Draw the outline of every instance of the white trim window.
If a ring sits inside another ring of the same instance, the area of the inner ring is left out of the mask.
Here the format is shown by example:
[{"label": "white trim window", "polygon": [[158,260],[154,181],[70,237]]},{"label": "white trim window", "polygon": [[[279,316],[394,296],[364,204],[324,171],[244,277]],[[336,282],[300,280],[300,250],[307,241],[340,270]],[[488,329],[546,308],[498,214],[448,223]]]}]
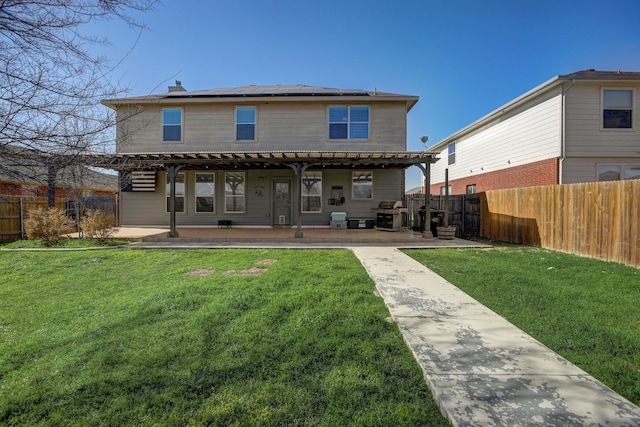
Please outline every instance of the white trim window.
[{"label": "white trim window", "polygon": [[633,129],[633,118],[634,90],[630,89],[602,89],[602,129]]},{"label": "white trim window", "polygon": [[195,213],[215,213],[215,173],[209,172],[195,172]]},{"label": "white trim window", "polygon": [[476,184],[470,184],[466,186],[466,194],[474,194],[477,192],[476,189]]},{"label": "white trim window", "polygon": [[444,185],[440,187],[440,195],[443,196],[447,195],[447,190],[448,192],[448,194],[451,195],[452,186],[451,185],[445,186]]},{"label": "white trim window", "polygon": [[245,172],[225,172],[225,213],[244,213],[245,211],[246,200],[245,196],[246,192],[246,176]]},{"label": "white trim window", "polygon": [[306,171],[302,178],[302,212],[309,213],[318,213],[322,211],[322,171]]},{"label": "white trim window", "polygon": [[256,138],[256,107],[236,107],[235,113],[236,119],[236,141],[254,141]]},{"label": "white trim window", "polygon": [[449,145],[447,149],[448,151],[448,165],[452,165],[455,164],[456,160],[456,143],[454,142]]},{"label": "white trim window", "polygon": [[182,142],[183,112],[182,108],[163,108],[162,112],[163,128],[163,142]]},{"label": "white trim window", "polygon": [[[185,210],[185,175],[182,171],[176,175],[175,190],[175,212],[183,213]],[[166,212],[170,212],[170,189],[169,174],[166,174]]]},{"label": "white trim window", "polygon": [[352,199],[373,199],[373,171],[352,171]]},{"label": "white trim window", "polygon": [[357,105],[349,106],[342,105],[338,106],[328,106],[329,126],[329,140],[365,140],[369,139],[369,122],[370,110],[369,106]]}]

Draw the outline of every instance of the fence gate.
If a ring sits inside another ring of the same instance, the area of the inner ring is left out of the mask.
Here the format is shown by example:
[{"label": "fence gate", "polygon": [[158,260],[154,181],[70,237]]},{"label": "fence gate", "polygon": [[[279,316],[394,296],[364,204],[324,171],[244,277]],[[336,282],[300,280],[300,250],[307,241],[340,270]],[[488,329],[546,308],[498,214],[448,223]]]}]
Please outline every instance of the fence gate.
[{"label": "fence gate", "polygon": [[[480,236],[481,222],[480,207],[481,193],[466,195],[450,195],[448,198],[448,224],[457,226],[457,236]],[[425,194],[409,194],[405,196],[405,206],[408,210],[409,227],[417,231],[420,225],[419,220],[419,208],[425,205]],[[445,211],[445,196],[435,195],[431,197],[430,209],[434,211]]]}]

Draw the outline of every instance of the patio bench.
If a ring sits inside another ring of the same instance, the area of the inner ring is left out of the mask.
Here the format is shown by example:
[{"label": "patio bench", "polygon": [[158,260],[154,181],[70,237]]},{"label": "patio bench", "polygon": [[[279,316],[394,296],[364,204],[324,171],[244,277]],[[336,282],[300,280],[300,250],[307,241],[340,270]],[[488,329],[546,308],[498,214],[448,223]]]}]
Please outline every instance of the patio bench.
[{"label": "patio bench", "polygon": [[232,221],[230,220],[218,220],[218,228],[231,228],[232,224]]}]

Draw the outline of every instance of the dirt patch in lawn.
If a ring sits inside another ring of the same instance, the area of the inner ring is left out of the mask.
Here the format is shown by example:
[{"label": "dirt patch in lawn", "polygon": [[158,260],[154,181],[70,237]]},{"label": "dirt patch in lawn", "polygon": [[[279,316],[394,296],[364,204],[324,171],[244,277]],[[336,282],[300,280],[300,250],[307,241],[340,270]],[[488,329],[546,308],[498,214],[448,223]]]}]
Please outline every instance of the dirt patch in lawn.
[{"label": "dirt patch in lawn", "polygon": [[204,269],[197,269],[190,272],[185,273],[186,276],[208,276],[214,273],[216,271],[215,270],[211,268],[208,268]]},{"label": "dirt patch in lawn", "polygon": [[223,276],[255,276],[263,274],[268,270],[264,268],[262,268],[254,267],[249,269],[237,271],[235,270],[231,270],[223,272]]}]

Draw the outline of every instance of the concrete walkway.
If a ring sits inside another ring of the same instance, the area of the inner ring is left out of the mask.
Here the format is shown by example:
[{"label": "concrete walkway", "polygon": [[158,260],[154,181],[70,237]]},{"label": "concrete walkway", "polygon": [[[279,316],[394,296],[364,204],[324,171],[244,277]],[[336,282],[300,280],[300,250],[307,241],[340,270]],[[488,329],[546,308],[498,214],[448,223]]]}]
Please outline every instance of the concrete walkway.
[{"label": "concrete walkway", "polygon": [[442,413],[456,426],[640,426],[640,409],[577,367],[561,357],[437,275],[397,249],[378,247],[358,247],[352,249],[371,276],[421,367]]}]

